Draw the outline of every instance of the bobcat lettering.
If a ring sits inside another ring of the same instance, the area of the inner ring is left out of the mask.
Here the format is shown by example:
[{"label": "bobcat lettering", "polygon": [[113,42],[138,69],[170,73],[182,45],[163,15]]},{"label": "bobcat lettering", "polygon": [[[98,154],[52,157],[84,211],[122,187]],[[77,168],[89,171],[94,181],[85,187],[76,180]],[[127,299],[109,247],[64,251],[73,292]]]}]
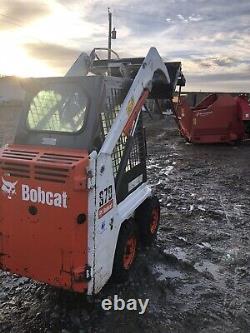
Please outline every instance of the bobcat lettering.
[{"label": "bobcat lettering", "polygon": [[46,192],[40,187],[36,188],[38,189],[33,189],[31,188],[27,185],[22,185],[22,200],[25,201],[30,201],[34,203],[38,203],[45,204],[49,206],[51,206],[67,208],[67,193],[65,192],[61,193],[57,193],[49,192],[51,191]]}]

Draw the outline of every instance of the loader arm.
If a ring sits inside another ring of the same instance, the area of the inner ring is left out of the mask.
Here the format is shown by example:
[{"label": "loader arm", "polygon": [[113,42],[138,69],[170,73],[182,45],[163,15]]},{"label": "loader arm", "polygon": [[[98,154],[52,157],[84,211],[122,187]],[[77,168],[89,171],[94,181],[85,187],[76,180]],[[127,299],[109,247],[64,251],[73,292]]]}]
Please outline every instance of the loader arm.
[{"label": "loader arm", "polygon": [[170,83],[170,79],[168,71],[158,52],[153,46],[149,51],[135,78],[123,103],[122,103],[120,111],[117,117],[100,150],[99,155],[104,154],[111,154],[121,134],[129,121],[130,123],[132,118],[137,118],[141,110],[142,109],[138,110],[138,103],[143,105],[142,100],[147,98],[147,93],[144,94],[145,90],[150,92],[152,89],[152,81],[155,73],[160,72],[164,75],[168,84]]},{"label": "loader arm", "polygon": [[[138,124],[138,119],[143,105],[153,87],[156,72],[157,81],[170,82],[168,71],[160,56],[155,48],[151,48],[143,62],[130,88],[110,129],[96,158],[95,180],[96,184],[95,189],[95,197],[99,206],[96,207],[94,221],[94,230],[99,230],[101,225],[107,226],[105,232],[92,232],[94,235],[93,239],[94,255],[89,253],[89,261],[90,265],[94,270],[94,277],[89,283],[88,293],[97,293],[109,279],[112,273],[114,257],[121,225],[127,221],[133,216],[135,209],[141,205],[151,194],[151,189],[146,183],[146,171],[144,171],[146,164],[142,162],[139,155],[135,167],[126,174],[126,167],[136,133],[135,129]],[[116,174],[114,174],[115,167],[112,156],[123,133],[126,137],[126,141],[123,152],[120,156],[119,167]],[[103,202],[99,199],[103,192],[107,188],[112,189],[112,199],[103,206]],[[92,199],[89,203],[90,208],[93,201]]]}]

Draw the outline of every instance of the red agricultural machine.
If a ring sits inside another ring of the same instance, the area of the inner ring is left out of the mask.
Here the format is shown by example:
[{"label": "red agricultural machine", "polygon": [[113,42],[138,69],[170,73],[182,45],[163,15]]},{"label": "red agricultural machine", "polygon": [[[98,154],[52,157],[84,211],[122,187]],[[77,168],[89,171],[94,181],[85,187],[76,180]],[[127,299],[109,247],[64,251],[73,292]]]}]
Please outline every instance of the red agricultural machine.
[{"label": "red agricultural machine", "polygon": [[194,107],[189,106],[184,96],[179,95],[177,103],[174,103],[174,110],[178,126],[181,134],[188,142],[197,143],[202,143],[206,144],[211,143],[230,143],[242,141],[250,138],[250,106],[247,96],[241,95],[234,97],[228,94],[210,94]]}]

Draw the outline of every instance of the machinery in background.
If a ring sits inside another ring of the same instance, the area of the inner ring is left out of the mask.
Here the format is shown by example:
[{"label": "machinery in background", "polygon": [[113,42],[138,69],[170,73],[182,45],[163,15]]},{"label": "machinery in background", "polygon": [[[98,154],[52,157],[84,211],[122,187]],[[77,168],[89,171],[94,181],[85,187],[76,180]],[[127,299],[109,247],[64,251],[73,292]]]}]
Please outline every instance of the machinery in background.
[{"label": "machinery in background", "polygon": [[210,143],[231,143],[245,140],[250,138],[250,106],[247,96],[241,95],[234,97],[228,94],[210,94],[194,107],[189,106],[185,97],[179,94],[178,100],[174,104],[173,108],[177,124],[181,134],[188,142],[205,144]]}]

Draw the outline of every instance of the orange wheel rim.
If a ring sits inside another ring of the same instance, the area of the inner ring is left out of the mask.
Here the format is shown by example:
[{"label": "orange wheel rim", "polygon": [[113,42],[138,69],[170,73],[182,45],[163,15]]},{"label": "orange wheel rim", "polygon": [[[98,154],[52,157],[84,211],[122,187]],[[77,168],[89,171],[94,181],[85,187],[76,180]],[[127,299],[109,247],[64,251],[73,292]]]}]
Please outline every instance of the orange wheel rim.
[{"label": "orange wheel rim", "polygon": [[123,265],[125,269],[129,269],[134,260],[136,251],[136,246],[137,242],[135,237],[133,236],[129,238],[125,246],[125,250],[123,258]]},{"label": "orange wheel rim", "polygon": [[157,230],[159,221],[159,217],[160,213],[158,208],[156,207],[155,207],[152,212],[151,221],[150,228],[151,234],[155,234]]}]

